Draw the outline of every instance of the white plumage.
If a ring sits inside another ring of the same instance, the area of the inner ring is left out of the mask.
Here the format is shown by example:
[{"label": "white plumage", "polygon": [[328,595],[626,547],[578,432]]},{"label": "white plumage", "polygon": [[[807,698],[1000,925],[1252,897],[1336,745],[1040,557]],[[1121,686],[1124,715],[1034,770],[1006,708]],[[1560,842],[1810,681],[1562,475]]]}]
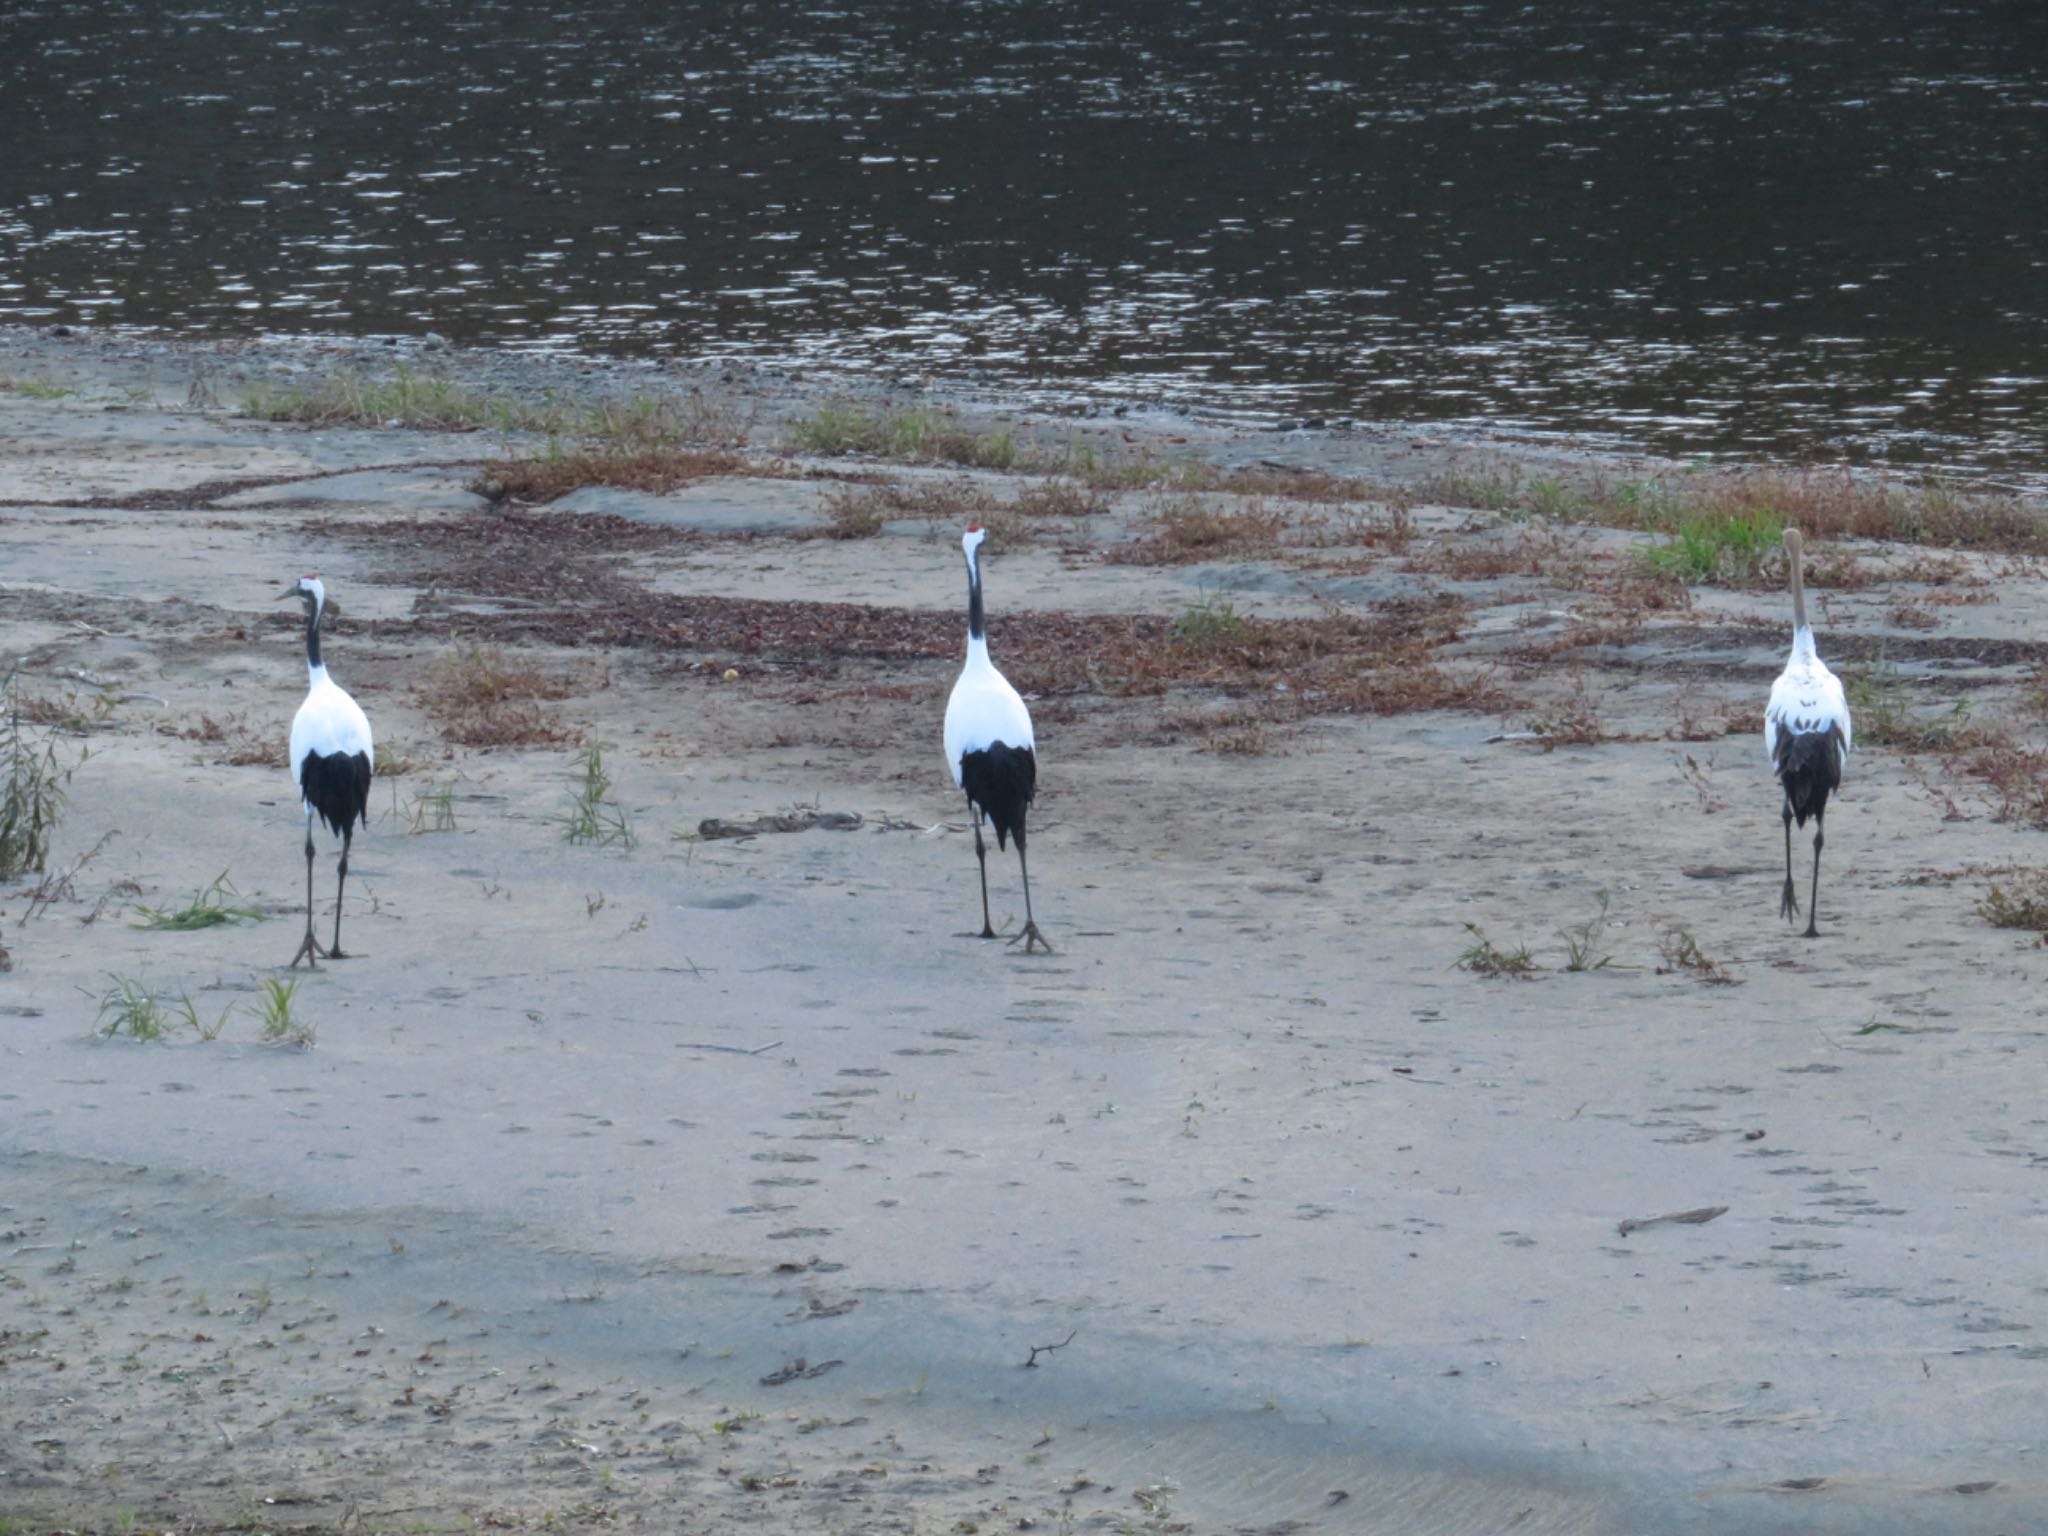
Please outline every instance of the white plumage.
[{"label": "white plumage", "polygon": [[981,832],[984,818],[994,825],[1000,849],[1014,837],[1020,862],[1027,920],[1021,936],[1028,952],[1039,945],[1050,951],[1032,916],[1026,847],[1026,814],[1035,794],[1036,754],[1030,715],[1021,697],[990,661],[985,634],[982,593],[977,552],[986,535],[980,527],[969,527],[961,541],[969,579],[969,632],[966,661],[950,695],[944,723],[944,749],[955,784],[966,793],[973,819],[984,911],[983,938],[995,937],[988,906],[985,843]]},{"label": "white plumage", "polygon": [[[306,643],[310,690],[294,717],[289,739],[290,767],[306,816],[305,853],[307,864],[307,927],[293,966],[304,960],[313,965],[320,958],[346,958],[340,948],[342,897],[355,824],[365,821],[374,761],[373,737],[367,717],[351,696],[330,678],[319,653],[319,629],[325,602],[324,584],[307,575],[282,595],[302,599],[307,615]],[[343,840],[338,869],[334,943],[323,953],[314,935],[312,901],[313,827],[316,816]]]},{"label": "white plumage", "polygon": [[1853,741],[1852,719],[1841,683],[1819,658],[1805,609],[1803,583],[1803,542],[1796,528],[1784,532],[1794,613],[1794,632],[1788,664],[1773,686],[1765,712],[1764,737],[1767,753],[1782,787],[1786,866],[1780,913],[1789,921],[1797,918],[1798,906],[1791,862],[1791,834],[1795,820],[1802,829],[1810,817],[1815,822],[1813,869],[1806,937],[1817,937],[1818,870],[1824,841],[1824,816],[1830,794],[1838,788]]},{"label": "white plumage", "polygon": [[374,762],[374,747],[369,720],[350,694],[332,680],[323,664],[310,668],[310,691],[294,717],[290,735],[291,770],[310,821],[317,809],[307,797],[302,775],[308,754],[326,756],[337,753],[350,757],[360,754]]},{"label": "white plumage", "polygon": [[944,744],[947,760],[957,787],[962,785],[962,761],[967,753],[985,750],[998,742],[1035,752],[1031,721],[1025,702],[989,658],[985,637],[970,637],[966,663],[951,692],[945,717]]},{"label": "white plumage", "polygon": [[1768,758],[1776,766],[1780,730],[1796,733],[1839,731],[1838,766],[1845,765],[1853,743],[1852,721],[1842,683],[1818,657],[1811,626],[1796,627],[1791,653],[1784,671],[1773,684],[1765,715],[1764,737]]}]

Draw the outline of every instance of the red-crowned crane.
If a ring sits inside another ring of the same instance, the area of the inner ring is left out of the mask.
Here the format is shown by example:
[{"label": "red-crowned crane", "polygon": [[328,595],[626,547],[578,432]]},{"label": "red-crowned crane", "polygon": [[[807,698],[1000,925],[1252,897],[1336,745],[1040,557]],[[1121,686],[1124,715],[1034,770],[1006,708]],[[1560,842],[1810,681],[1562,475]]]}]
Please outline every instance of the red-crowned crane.
[{"label": "red-crowned crane", "polygon": [[1783,788],[1786,866],[1780,914],[1791,922],[1800,914],[1792,872],[1791,841],[1794,820],[1802,829],[1810,816],[1815,824],[1813,873],[1805,938],[1817,937],[1817,888],[1825,809],[1830,794],[1839,788],[1842,771],[1853,742],[1851,716],[1840,680],[1820,661],[1806,613],[1803,586],[1803,542],[1797,528],[1784,531],[1795,627],[1788,663],[1772,688],[1765,716],[1764,739],[1770,759]]},{"label": "red-crowned crane", "polygon": [[968,573],[969,627],[965,665],[951,693],[945,717],[944,748],[952,776],[965,793],[973,816],[976,853],[980,865],[984,923],[981,938],[997,937],[989,919],[985,844],[981,829],[984,816],[993,823],[1000,850],[1014,837],[1020,860],[1027,920],[1021,935],[1027,955],[1040,946],[1053,952],[1032,918],[1026,850],[1026,811],[1035,795],[1036,763],[1031,719],[1022,698],[990,661],[985,635],[983,598],[977,551],[986,533],[977,525],[966,530],[962,543]]},{"label": "red-crowned crane", "polygon": [[[358,821],[364,823],[373,770],[374,752],[369,721],[351,696],[331,679],[320,657],[319,628],[325,604],[324,586],[310,574],[279,596],[281,600],[297,597],[303,601],[307,618],[306,641],[310,691],[294,717],[290,735],[290,767],[302,800],[306,817],[307,921],[303,942],[290,965],[316,966],[318,958],[346,959],[340,947],[341,906],[353,830]],[[314,819],[316,815],[343,840],[338,872],[334,943],[324,952],[315,939],[313,912]]]}]

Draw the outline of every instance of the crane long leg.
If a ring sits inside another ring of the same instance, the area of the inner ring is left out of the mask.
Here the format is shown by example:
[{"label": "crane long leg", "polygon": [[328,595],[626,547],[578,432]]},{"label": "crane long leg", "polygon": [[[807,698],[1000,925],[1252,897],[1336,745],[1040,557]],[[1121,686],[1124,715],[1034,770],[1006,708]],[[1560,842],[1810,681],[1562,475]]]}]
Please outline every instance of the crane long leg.
[{"label": "crane long leg", "polygon": [[1809,920],[1804,936],[1810,938],[1817,937],[1817,898],[1818,876],[1821,851],[1824,844],[1822,821],[1824,813],[1816,816],[1816,831],[1813,844],[1814,856],[1811,890],[1809,904]]},{"label": "crane long leg", "polygon": [[307,871],[306,931],[300,947],[289,968],[295,968],[303,959],[310,969],[317,969],[317,959],[322,954],[315,937],[313,923],[313,864],[315,853],[310,813],[308,814],[304,848]]},{"label": "crane long leg", "polygon": [[343,829],[343,847],[338,868],[337,895],[334,940],[328,954],[330,959],[342,959],[346,957],[340,947],[340,930],[342,910],[342,895],[348,868],[348,857],[352,841],[352,824]]},{"label": "crane long leg", "polygon": [[1792,868],[1791,838],[1794,815],[1788,792],[1784,804],[1783,815],[1785,839],[1786,872],[1781,901],[1781,916],[1788,921],[1794,921],[1799,914]]},{"label": "crane long leg", "polygon": [[1027,920],[1023,933],[1009,941],[1014,945],[1020,937],[1025,944],[1025,954],[1033,953],[1034,947],[1042,947],[1047,954],[1054,953],[1053,948],[1037,928],[1032,915],[1024,830],[1020,824],[1015,834],[1019,855],[1027,914]]},{"label": "crane long leg", "polygon": [[982,899],[984,910],[984,927],[979,937],[992,938],[997,936],[990,921],[986,873],[986,851],[982,831],[983,812],[970,801],[974,819],[975,846],[980,869]]}]

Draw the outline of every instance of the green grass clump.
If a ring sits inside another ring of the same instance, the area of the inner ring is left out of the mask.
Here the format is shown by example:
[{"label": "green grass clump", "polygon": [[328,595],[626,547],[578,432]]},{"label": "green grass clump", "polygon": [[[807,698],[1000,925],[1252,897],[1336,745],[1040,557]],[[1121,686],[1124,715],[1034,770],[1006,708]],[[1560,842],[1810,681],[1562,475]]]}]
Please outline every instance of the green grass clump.
[{"label": "green grass clump", "polygon": [[848,403],[829,403],[810,416],[794,422],[787,431],[791,450],[827,457],[858,452],[899,462],[956,464],[973,468],[1012,470],[1023,466],[1024,456],[1008,426],[978,433],[962,425],[952,413],[919,408],[876,413]]},{"label": "green grass clump", "polygon": [[240,895],[222,872],[209,886],[201,888],[184,907],[175,909],[138,906],[136,910],[145,920],[137,926],[154,931],[194,931],[242,921],[262,921],[266,915],[258,909],[230,904],[230,899]]},{"label": "green grass clump", "polygon": [[301,1049],[311,1049],[315,1040],[314,1028],[294,1015],[294,998],[300,982],[296,978],[289,981],[272,978],[266,984],[255,1009],[260,1028],[260,1038],[264,1043],[286,1045]]},{"label": "green grass clump", "polygon": [[572,792],[571,808],[564,819],[565,837],[571,844],[614,845],[630,850],[636,841],[626,810],[611,799],[613,783],[604,760],[605,744],[593,743],[575,756],[574,763],[583,776]]},{"label": "green grass clump", "polygon": [[142,1042],[154,1042],[162,1039],[169,1033],[171,1022],[163,1004],[145,984],[133,978],[111,976],[112,986],[100,997],[97,1018],[97,1028],[102,1036],[110,1038],[124,1036]]},{"label": "green grass clump", "polygon": [[1498,948],[1477,925],[1468,922],[1463,925],[1475,941],[1458,956],[1457,966],[1476,975],[1517,979],[1530,979],[1538,969],[1526,944],[1509,951]]},{"label": "green grass clump", "polygon": [[1205,601],[1187,608],[1174,622],[1171,631],[1173,643],[1182,650],[1196,654],[1211,654],[1244,644],[1250,629],[1249,621],[1226,602]]},{"label": "green grass clump", "polygon": [[1677,578],[1690,585],[1713,584],[1754,587],[1763,581],[1767,567],[1781,546],[1784,524],[1771,514],[1688,514],[1680,519],[1669,542],[1648,552],[1647,561],[1654,571]]},{"label": "green grass clump", "polygon": [[64,762],[54,731],[35,731],[25,720],[14,673],[10,673],[4,687],[5,716],[0,722],[0,881],[46,871],[50,842],[68,801],[68,784],[75,765]]},{"label": "green grass clump", "polygon": [[38,378],[0,376],[0,391],[19,394],[26,398],[47,401],[68,398],[80,392],[76,389]]},{"label": "green grass clump", "polygon": [[258,380],[244,388],[242,412],[258,419],[330,425],[382,426],[432,430],[530,432],[597,444],[614,452],[739,445],[747,440],[751,422],[734,408],[701,392],[642,394],[627,398],[571,403],[545,391],[537,400],[472,388],[449,377],[400,365],[387,377],[346,370],[300,385]]}]

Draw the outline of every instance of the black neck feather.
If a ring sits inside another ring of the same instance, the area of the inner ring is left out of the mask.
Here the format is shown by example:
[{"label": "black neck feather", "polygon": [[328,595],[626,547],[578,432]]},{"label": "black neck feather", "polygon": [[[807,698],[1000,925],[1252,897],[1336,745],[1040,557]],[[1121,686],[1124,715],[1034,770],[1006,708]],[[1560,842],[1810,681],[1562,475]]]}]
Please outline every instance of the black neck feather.
[{"label": "black neck feather", "polygon": [[320,608],[317,603],[308,604],[306,645],[309,668],[319,668],[322,664],[319,643],[319,626]]},{"label": "black neck feather", "polygon": [[967,556],[969,584],[969,627],[970,639],[985,639],[984,609],[981,584],[976,556],[971,551]]}]

